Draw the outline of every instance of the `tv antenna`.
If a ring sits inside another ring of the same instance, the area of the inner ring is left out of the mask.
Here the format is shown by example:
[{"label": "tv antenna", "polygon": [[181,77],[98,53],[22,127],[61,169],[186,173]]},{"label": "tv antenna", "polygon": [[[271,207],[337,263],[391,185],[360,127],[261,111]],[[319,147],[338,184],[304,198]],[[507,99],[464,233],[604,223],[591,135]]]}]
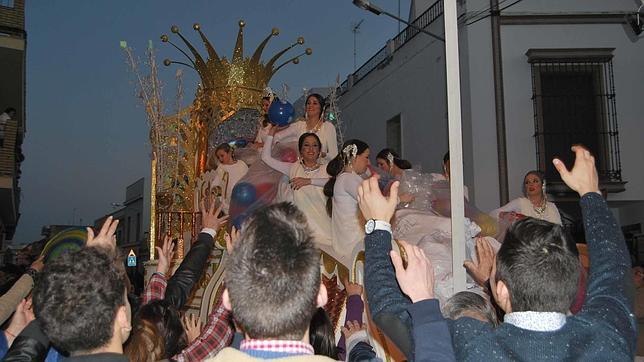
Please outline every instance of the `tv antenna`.
[{"label": "tv antenna", "polygon": [[357,49],[357,35],[360,31],[360,27],[364,20],[365,19],[361,19],[361,20],[352,24],[353,39],[354,45],[353,49],[354,67],[354,74],[356,70]]}]

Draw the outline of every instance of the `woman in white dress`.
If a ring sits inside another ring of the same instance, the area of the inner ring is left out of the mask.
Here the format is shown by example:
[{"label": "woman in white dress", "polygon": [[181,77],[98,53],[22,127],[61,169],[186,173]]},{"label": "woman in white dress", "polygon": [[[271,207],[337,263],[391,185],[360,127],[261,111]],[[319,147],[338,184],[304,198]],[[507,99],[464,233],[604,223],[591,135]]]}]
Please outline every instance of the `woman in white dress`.
[{"label": "woman in white dress", "polygon": [[228,143],[224,143],[215,148],[215,154],[219,162],[219,164],[216,170],[217,178],[222,189],[221,196],[223,208],[221,209],[226,213],[230,212],[229,211],[231,201],[232,191],[234,187],[239,181],[248,171],[248,167],[244,161],[238,160],[235,159],[233,148]]},{"label": "woman in white dress", "polygon": [[353,253],[356,246],[361,244],[364,238],[364,227],[365,221],[358,207],[358,187],[364,179],[360,176],[365,174],[369,165],[369,147],[365,142],[358,140],[350,140],[344,143],[342,150],[327,166],[327,172],[330,178],[324,187],[324,194],[328,197],[327,204],[327,212],[331,215],[334,257],[347,266],[351,266]]},{"label": "woman in white dress", "polygon": [[303,133],[313,133],[317,134],[321,142],[321,157],[328,162],[338,154],[336,130],[332,123],[324,119],[324,109],[325,99],[320,95],[315,93],[309,95],[306,100],[305,117],[293,123],[287,128],[276,133],[273,140],[276,143],[281,142],[296,141]]},{"label": "woman in white dress", "polygon": [[317,245],[326,251],[330,250],[332,245],[331,238],[331,220],[326,211],[326,198],[322,189],[329,179],[326,169],[326,163],[320,162],[320,151],[321,143],[319,137],[313,133],[305,133],[298,139],[298,148],[300,155],[299,162],[292,163],[280,161],[271,156],[273,135],[276,127],[272,127],[269,131],[262,153],[262,160],[270,167],[289,177],[289,182],[292,190],[294,204],[303,211],[314,234]]},{"label": "woman in white dress", "polygon": [[266,96],[262,98],[262,115],[258,119],[258,124],[257,133],[254,141],[252,147],[258,150],[261,150],[265,143],[271,127],[270,123],[267,116],[268,110],[271,103],[271,96]]},{"label": "woman in white dress", "polygon": [[557,224],[561,225],[562,223],[560,214],[555,204],[547,200],[545,189],[545,181],[542,173],[538,171],[530,171],[524,176],[523,191],[524,197],[520,197],[497,209],[490,212],[490,215],[498,219],[504,219],[509,221],[513,221],[526,216],[548,221]]}]

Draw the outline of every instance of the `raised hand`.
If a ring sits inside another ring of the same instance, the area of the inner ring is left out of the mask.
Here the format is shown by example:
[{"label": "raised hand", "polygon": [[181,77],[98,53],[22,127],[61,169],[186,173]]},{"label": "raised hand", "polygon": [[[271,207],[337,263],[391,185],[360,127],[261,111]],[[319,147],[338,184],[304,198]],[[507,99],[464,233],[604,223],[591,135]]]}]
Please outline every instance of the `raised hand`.
[{"label": "raised hand", "polygon": [[476,243],[476,248],[478,263],[476,264],[470,260],[466,260],[463,265],[478,284],[482,286],[489,280],[493,266],[495,253],[490,244],[485,238],[477,238]]},{"label": "raised hand", "polygon": [[228,215],[217,217],[221,212],[223,205],[221,205],[217,208],[215,208],[215,202],[210,202],[208,209],[205,205],[205,201],[200,204],[200,209],[202,216],[202,228],[209,228],[214,230],[218,230],[219,226],[224,225],[228,219]]},{"label": "raised hand", "polygon": [[184,327],[187,339],[189,344],[193,341],[198,338],[201,333],[201,321],[193,314],[185,314],[182,319],[182,323]]},{"label": "raised hand", "polygon": [[358,204],[363,215],[366,220],[373,219],[389,222],[393,216],[398,202],[398,196],[399,182],[395,180],[390,189],[390,193],[389,197],[384,197],[380,190],[377,177],[370,177],[370,178],[362,182],[358,189]]},{"label": "raised hand", "polygon": [[364,325],[361,326],[359,322],[355,321],[347,321],[345,326],[342,327],[341,330],[345,337],[345,339],[347,339],[352,335],[363,330],[366,330],[366,326]]},{"label": "raised hand", "polygon": [[157,251],[158,261],[156,269],[156,272],[159,272],[165,275],[168,275],[174,254],[174,249],[175,243],[171,241],[171,236],[165,235],[163,244],[160,248],[159,246],[155,247],[156,251]]},{"label": "raised hand", "polygon": [[32,303],[31,296],[22,300],[17,306],[13,316],[8,327],[6,328],[5,333],[8,337],[9,346],[13,341],[28,324],[35,319],[35,316],[32,307]]},{"label": "raised hand", "polygon": [[116,249],[116,243],[115,232],[118,226],[119,220],[114,220],[112,216],[109,216],[105,221],[97,235],[94,235],[93,229],[89,227],[87,229],[87,238],[86,247],[100,247],[105,248],[112,251]]},{"label": "raised hand", "polygon": [[41,272],[44,267],[44,255],[40,255],[30,266],[30,268],[36,270],[37,272]]},{"label": "raised hand", "polygon": [[415,303],[422,300],[434,298],[434,274],[432,264],[425,255],[423,250],[402,240],[398,240],[407,257],[407,269],[404,268],[402,259],[396,251],[391,250],[390,256],[395,269],[396,278],[403,292]]},{"label": "raised hand", "polygon": [[230,233],[226,233],[224,237],[226,242],[226,249],[229,255],[232,253],[233,249],[240,237],[240,233],[235,226],[233,226]]},{"label": "raised hand", "polygon": [[342,281],[345,287],[346,293],[347,291],[347,296],[356,295],[361,295],[363,291],[363,286],[357,283],[353,283],[348,281],[348,279],[345,279]]},{"label": "raised hand", "polygon": [[589,192],[595,192],[600,194],[598,176],[594,158],[588,150],[583,146],[579,145],[575,145],[570,148],[576,154],[575,161],[572,170],[568,170],[563,162],[557,158],[553,159],[553,164],[561,176],[562,180],[572,189],[577,192],[581,196]]}]

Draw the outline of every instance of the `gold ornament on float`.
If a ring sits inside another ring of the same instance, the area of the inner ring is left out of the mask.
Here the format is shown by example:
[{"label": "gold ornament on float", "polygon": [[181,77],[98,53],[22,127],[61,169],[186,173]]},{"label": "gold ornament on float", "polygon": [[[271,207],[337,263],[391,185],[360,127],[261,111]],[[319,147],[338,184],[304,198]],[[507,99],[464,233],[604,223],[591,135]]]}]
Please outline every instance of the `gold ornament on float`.
[{"label": "gold ornament on float", "polygon": [[187,66],[195,70],[199,75],[201,79],[191,110],[191,123],[197,134],[196,141],[196,168],[195,176],[198,177],[205,171],[207,158],[208,140],[208,131],[218,124],[227,120],[240,109],[245,108],[258,109],[264,90],[271,78],[280,68],[289,63],[297,64],[301,55],[309,55],[313,52],[309,47],[303,52],[276,66],[276,62],[288,51],[296,46],[304,44],[304,38],[300,37],[292,44],[276,54],[265,63],[261,59],[263,51],[271,37],[279,35],[279,29],[273,28],[270,33],[258,46],[251,57],[245,57],[243,46],[245,21],[240,20],[236,43],[230,60],[225,57],[220,57],[212,44],[201,30],[200,24],[194,24],[193,29],[198,32],[208,54],[205,58],[197,50],[181,33],[179,27],[174,25],[170,28],[171,32],[179,36],[189,51],[187,52],[175,45],[166,34],[161,36],[161,41],[170,44],[178,50],[188,59],[189,63],[166,59],[163,63],[167,66],[174,63]]}]

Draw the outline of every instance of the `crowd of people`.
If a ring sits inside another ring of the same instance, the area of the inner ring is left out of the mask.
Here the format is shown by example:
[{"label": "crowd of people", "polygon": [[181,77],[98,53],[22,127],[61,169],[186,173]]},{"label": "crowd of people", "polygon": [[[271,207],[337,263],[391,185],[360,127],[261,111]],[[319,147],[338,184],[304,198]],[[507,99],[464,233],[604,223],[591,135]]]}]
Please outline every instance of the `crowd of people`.
[{"label": "crowd of people", "polygon": [[[157,263],[140,298],[134,295],[114,239],[118,221],[108,217],[100,231],[88,230],[88,240],[82,249],[46,262],[38,258],[0,299],[0,316],[6,327],[0,338],[0,352],[6,361],[252,361],[270,359],[289,361],[379,361],[367,327],[370,320],[408,360],[425,361],[538,360],[601,360],[632,361],[644,348],[637,340],[636,299],[642,299],[642,268],[633,268],[621,230],[600,192],[594,158],[583,146],[572,146],[576,162],[570,171],[559,159],[552,160],[566,185],[579,194],[590,264],[582,265],[576,243],[565,234],[556,205],[546,199],[544,175],[532,170],[524,176],[524,195],[487,215],[470,206],[466,211],[472,230],[472,253],[464,265],[472,288],[455,293],[438,292],[440,262],[435,257],[437,239],[398,240],[399,224],[411,215],[421,221],[416,234],[431,233],[450,218],[439,199],[449,175],[449,154],[444,156],[442,173],[428,175],[430,190],[409,187],[414,171],[410,162],[388,148],[376,154],[378,169],[370,166],[370,145],[358,139],[348,140],[338,148],[334,125],[324,118],[324,98],[314,93],[306,99],[305,117],[282,129],[260,119],[253,148],[257,149],[262,163],[285,177],[289,196],[277,195],[272,203],[253,209],[241,225],[231,226],[233,188],[255,167],[237,159],[230,145],[219,145],[215,153],[219,163],[217,175],[226,182],[218,201],[211,199],[200,202],[202,230],[174,272],[172,266],[175,245],[170,238],[157,241]],[[358,251],[364,250],[364,286],[348,280],[341,281],[346,295],[346,316],[339,339],[324,307],[330,299],[320,269],[320,250],[351,266]],[[223,291],[216,297],[205,325],[183,311],[204,272],[219,229],[228,230]],[[274,148],[290,140],[297,140],[298,159],[292,163],[275,157]],[[430,195],[427,210],[405,212],[417,206]]]}]

